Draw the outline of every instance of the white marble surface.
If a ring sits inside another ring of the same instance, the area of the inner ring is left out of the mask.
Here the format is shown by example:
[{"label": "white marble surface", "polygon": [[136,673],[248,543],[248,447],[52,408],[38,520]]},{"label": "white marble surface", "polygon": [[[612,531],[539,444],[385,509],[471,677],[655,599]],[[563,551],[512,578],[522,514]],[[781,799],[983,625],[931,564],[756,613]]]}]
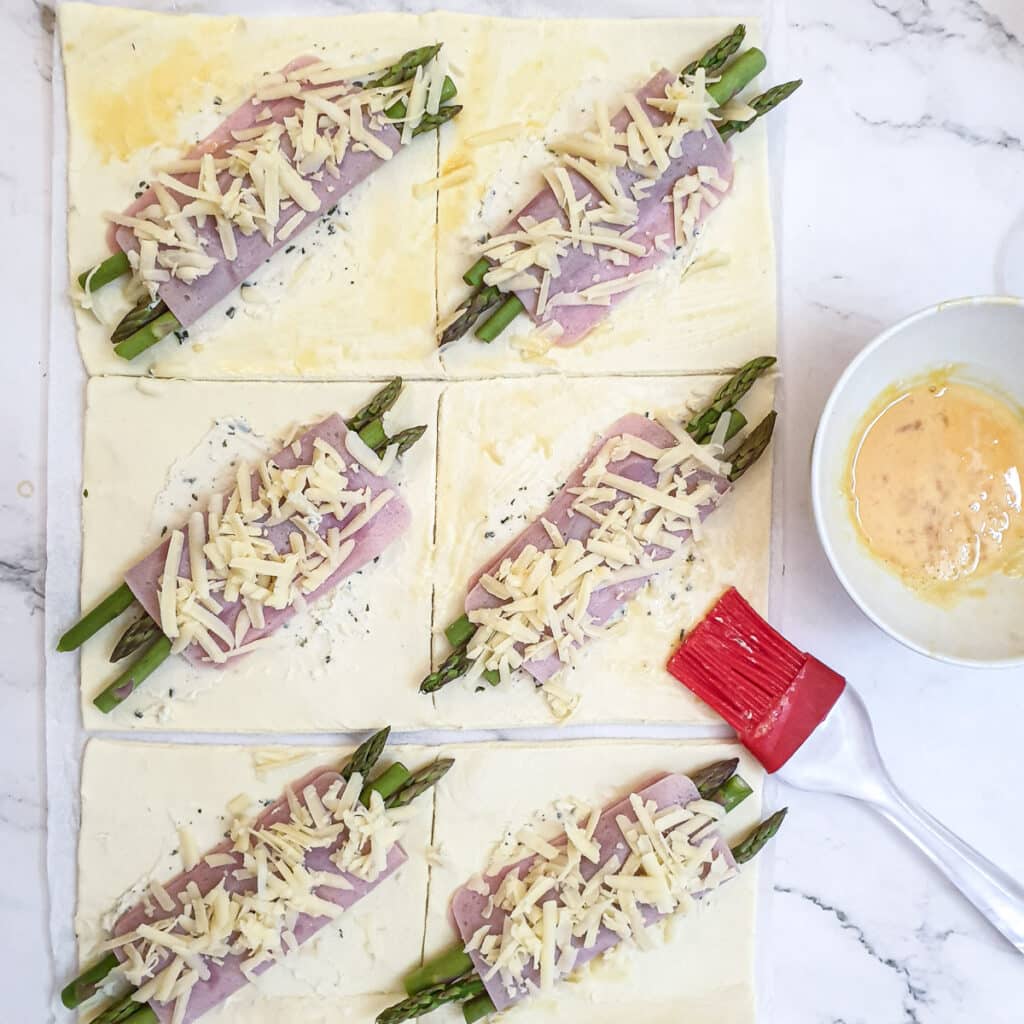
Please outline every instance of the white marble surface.
[{"label": "white marble surface", "polygon": [[[831,574],[813,532],[807,490],[809,446],[820,407],[845,363],[882,326],[931,301],[973,293],[1024,290],[1024,6],[1020,0],[792,0],[775,8],[783,22],[786,53],[772,52],[778,73],[800,73],[809,83],[788,108],[780,253],[785,378],[779,513],[783,518],[783,556],[778,563],[774,617],[787,634],[845,673],[865,695],[894,773],[919,800],[1014,874],[1024,876],[1024,796],[1018,788],[1024,683],[1021,672],[975,673],[931,663],[886,639],[858,612]],[[53,979],[45,923],[42,679],[42,590],[48,269],[49,91],[52,12],[43,2],[5,0],[0,8],[0,56],[8,76],[0,100],[7,141],[0,164],[0,217],[7,244],[0,249],[6,328],[0,352],[0,426],[8,440],[0,471],[0,626],[5,656],[0,663],[0,924],[5,1020],[47,1020]],[[774,995],[761,1016],[774,1024],[937,1024],[1020,1021],[1024,999],[1024,961],[1006,946],[917,855],[867,812],[835,800],[791,794],[793,814],[779,842],[770,932],[762,937]],[[551,12],[554,3],[483,1],[448,6],[521,14]],[[612,0],[564,0],[556,9],[569,14],[621,14]],[[631,3],[637,14],[677,13],[678,2]]]}]

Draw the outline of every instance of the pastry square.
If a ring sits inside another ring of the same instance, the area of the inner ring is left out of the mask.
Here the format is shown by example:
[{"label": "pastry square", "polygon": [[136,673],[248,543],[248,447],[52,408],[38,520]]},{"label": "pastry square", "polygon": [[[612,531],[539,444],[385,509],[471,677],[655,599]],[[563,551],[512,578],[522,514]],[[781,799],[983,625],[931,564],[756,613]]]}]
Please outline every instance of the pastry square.
[{"label": "pastry square", "polygon": [[[430,702],[416,693],[415,681],[429,669],[431,616],[430,564],[433,528],[437,383],[409,382],[385,422],[388,431],[427,423],[426,435],[395,464],[389,475],[413,512],[412,524],[380,557],[277,631],[266,647],[219,667],[193,667],[180,657],[170,657],[123,705],[104,716],[91,701],[128,663],[109,664],[109,653],[132,616],[122,615],[83,646],[81,666],[83,717],[88,728],[234,732],[322,732],[373,727],[386,720],[410,729],[431,722]],[[191,382],[99,377],[89,382],[84,456],[82,606],[88,608],[114,589],[129,568],[157,546],[164,530],[182,525],[193,506],[229,483],[237,457],[255,460],[279,450],[279,439],[295,425],[316,422],[333,412],[352,415],[380,386],[370,383]]]},{"label": "pastry square", "polygon": [[[315,768],[341,765],[349,749],[255,747],[128,742],[94,739],[87,746],[83,762],[81,826],[78,852],[78,901],[75,923],[82,963],[89,962],[116,919],[143,896],[151,879],[166,881],[182,870],[178,828],[188,828],[201,854],[218,844],[229,816],[225,805],[242,792],[256,801],[278,799],[288,784]],[[205,1024],[275,1024],[323,1019],[364,1024],[385,1006],[401,998],[400,975],[420,960],[429,874],[425,852],[431,841],[432,801],[426,797],[412,805],[418,809],[401,843],[410,858],[398,871],[303,946],[202,1018]],[[383,760],[418,765],[432,759],[433,751],[424,748],[388,747]]]},{"label": "pastry square", "polygon": [[[548,506],[551,497],[605,429],[626,412],[678,415],[708,399],[722,382],[720,377],[541,378],[449,383],[440,404],[434,587],[435,665],[449,649],[441,630],[463,613],[467,580]],[[620,627],[586,645],[575,667],[562,673],[563,684],[581,695],[572,723],[638,722],[707,723],[720,719],[665,671],[665,664],[682,631],[697,622],[726,587],[733,584],[761,611],[767,606],[771,512],[771,447],[706,521],[694,562],[680,570],[663,573],[629,603]],[[544,696],[525,673],[518,673],[509,687],[454,681],[435,694],[439,724],[455,728],[528,726],[551,723],[552,715]],[[739,406],[754,425],[770,410],[772,382],[761,380]]]},{"label": "pastry square", "polygon": [[[416,197],[411,186],[436,177],[437,136],[428,134],[416,140],[340,201],[334,213],[296,237],[290,252],[279,252],[248,282],[197,322],[182,342],[172,335],[129,363],[116,355],[109,341],[110,331],[130,305],[116,282],[97,292],[92,312],[75,306],[79,344],[89,374],[150,374],[178,378],[342,379],[399,373],[408,377],[437,376],[439,367],[435,337],[435,196]],[[158,168],[218,125],[248,94],[261,72],[276,71],[301,54],[321,55],[345,67],[392,56],[432,41],[436,27],[425,17],[400,14],[369,14],[338,17],[260,17],[181,15],[72,3],[59,9],[66,84],[69,134],[68,232],[70,280],[108,256],[105,213],[122,211]]]},{"label": "pastry square", "polygon": [[[471,744],[450,748],[457,762],[437,788],[434,841],[439,862],[431,869],[425,957],[437,956],[458,940],[447,909],[453,892],[486,867],[492,851],[507,830],[517,831],[555,800],[571,796],[598,806],[610,805],[658,776],[669,772],[689,773],[723,758],[741,757],[740,771],[756,792],[724,819],[720,830],[730,843],[747,833],[760,818],[763,770],[738,744],[709,741],[572,741],[555,744]],[[579,981],[558,983],[550,995],[530,998],[507,1011],[510,1024],[533,1024],[565,1020],[615,1024],[630,1015],[657,1024],[676,1024],[682,1005],[689,1024],[754,1024],[754,965],[758,885],[756,860],[719,890],[698,901],[692,914],[671,918],[664,926],[664,937],[649,951],[619,948],[584,971]],[[457,1006],[430,1015],[431,1024],[451,1024],[462,1019]]]},{"label": "pastry square", "polygon": [[[552,160],[546,145],[564,135],[592,128],[596,101],[603,98],[613,116],[625,96],[661,68],[680,69],[735,27],[735,19],[476,19],[465,37],[446,23],[464,24],[464,16],[446,15],[439,34],[451,40],[452,58],[459,66],[465,110],[440,140],[440,172],[466,179],[438,192],[438,312],[443,322],[470,291],[460,277],[478,259],[473,246],[502,227],[544,184],[539,170]],[[776,280],[764,126],[759,125],[732,139],[736,179],[731,193],[710,216],[690,266],[680,255],[663,263],[654,276],[615,306],[608,320],[574,346],[546,348],[525,314],[490,345],[467,336],[442,351],[445,372],[451,377],[485,377],[560,372],[569,374],[674,373],[716,370],[740,365],[753,356],[776,352]],[[748,18],[747,46],[760,44],[758,21]]]}]

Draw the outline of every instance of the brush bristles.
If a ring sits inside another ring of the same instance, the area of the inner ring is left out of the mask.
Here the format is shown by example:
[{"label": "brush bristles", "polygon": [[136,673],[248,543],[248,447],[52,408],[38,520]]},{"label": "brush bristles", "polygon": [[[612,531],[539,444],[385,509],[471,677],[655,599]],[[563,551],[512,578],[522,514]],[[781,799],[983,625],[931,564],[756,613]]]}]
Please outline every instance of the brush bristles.
[{"label": "brush bristles", "polygon": [[765,720],[806,662],[807,656],[787,641],[760,617],[734,588],[730,588],[701,623],[690,633],[669,662],[670,672],[707,703],[741,734]]}]

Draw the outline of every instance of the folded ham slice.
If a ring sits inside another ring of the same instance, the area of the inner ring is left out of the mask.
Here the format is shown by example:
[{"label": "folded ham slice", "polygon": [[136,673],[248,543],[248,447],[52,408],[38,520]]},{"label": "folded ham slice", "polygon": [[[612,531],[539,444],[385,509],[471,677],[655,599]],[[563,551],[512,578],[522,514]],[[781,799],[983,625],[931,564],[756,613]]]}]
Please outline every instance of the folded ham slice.
[{"label": "folded ham slice", "polygon": [[[475,609],[499,607],[504,602],[486,590],[479,582],[481,575],[490,574],[506,559],[514,560],[529,544],[542,551],[551,547],[551,540],[540,519],[545,519],[557,528],[565,540],[576,539],[584,544],[597,527],[593,520],[571,509],[577,497],[571,490],[581,485],[585,472],[608,441],[624,435],[632,435],[661,449],[670,449],[677,443],[672,434],[658,423],[638,414],[627,414],[609,427],[570,475],[545,512],[531,523],[471,578],[465,605],[467,614]],[[594,591],[588,603],[588,613],[596,624],[604,625],[652,578],[648,576],[617,583]],[[652,486],[657,483],[658,477],[653,460],[632,452],[623,459],[608,464],[608,472]],[[542,684],[564,666],[557,653],[545,658],[525,661],[522,668]],[[697,469],[686,479],[690,493],[700,484],[710,482],[720,497],[732,487],[728,479],[704,469]],[[655,561],[665,560],[673,553],[667,549],[653,544],[646,547],[647,554]],[[699,507],[702,520],[714,510],[716,502],[710,501]],[[681,539],[689,538],[690,530],[673,533]],[[609,502],[596,505],[598,509],[606,508]],[[617,491],[618,498],[626,497],[623,492]]]},{"label": "folded ham slice", "polygon": [[[246,280],[273,254],[294,242],[297,236],[384,163],[384,159],[368,149],[358,149],[350,142],[335,178],[325,169],[317,177],[309,176],[304,179],[314,192],[321,205],[308,213],[284,239],[278,233],[270,244],[259,231],[247,236],[234,230],[237,255],[233,261],[226,260],[214,219],[210,217],[196,233],[204,242],[204,252],[218,261],[210,272],[190,283],[173,277],[159,286],[158,293],[182,326],[189,326]],[[237,142],[231,133],[278,124],[302,110],[304,98],[287,98],[254,103],[249,97],[219,126],[186,154],[186,159],[197,159],[207,154],[220,158]],[[374,127],[364,110],[363,128],[397,153],[401,139],[400,131],[389,123]],[[119,248],[126,252],[139,250],[138,242],[131,228],[113,225],[108,239],[112,249]],[[123,212],[127,216],[135,216],[139,211],[159,202],[152,189],[148,189]],[[319,58],[304,56],[291,61],[280,73],[287,74],[309,64],[319,64]],[[197,172],[174,175],[182,184],[195,188],[199,179]],[[295,156],[290,141],[285,134],[281,140],[282,151],[290,161]],[[281,213],[280,228],[300,209],[297,205]],[[223,193],[232,180],[225,170],[217,177]],[[179,202],[189,202],[188,197],[177,195]],[[342,97],[332,101],[341,106],[345,101]]]},{"label": "folded ham slice", "polygon": [[[411,510],[387,478],[373,474],[352,458],[346,475],[351,490],[367,489],[373,499],[385,492],[392,492],[392,496],[377,513],[351,535],[354,545],[349,555],[318,588],[305,596],[306,602],[312,602],[334,589],[339,583],[381,554],[411,523]],[[126,573],[125,581],[145,610],[158,624],[161,620],[159,600],[161,582],[170,542],[169,538]],[[310,463],[315,454],[314,441],[322,438],[344,457],[348,428],[340,415],[334,414],[298,437],[299,455],[289,446],[274,455],[271,461],[283,470]],[[264,627],[252,626],[245,635],[246,644],[271,634],[294,615],[296,608],[291,604],[282,609],[264,607]],[[268,528],[266,537],[278,552],[289,550],[289,537],[299,529],[289,521]],[[343,520],[327,513],[316,526],[316,533],[323,539],[332,527],[343,528],[360,513],[357,506]],[[216,615],[233,633],[236,618],[242,609],[241,601],[221,602],[223,609]],[[193,664],[211,664],[209,656],[194,642],[182,652]],[[191,579],[188,549],[188,529],[184,526],[185,541],[178,570],[179,577]],[[251,476],[254,495],[258,489],[259,477],[255,471]]]},{"label": "folded ham slice", "polygon": [[[114,936],[120,936],[134,932],[142,924],[151,924],[180,913],[184,901],[181,895],[191,881],[204,896],[223,879],[227,893],[243,893],[255,890],[255,880],[238,880],[231,873],[242,866],[242,855],[232,852],[232,842],[226,839],[205,856],[229,854],[235,859],[231,865],[212,867],[203,860],[195,867],[180,874],[163,887],[176,905],[173,913],[155,907],[152,898],[147,898],[120,917],[114,926]],[[315,891],[319,897],[344,911],[362,899],[393,874],[408,858],[397,842],[390,848],[385,869],[371,882],[339,870],[330,858],[344,840],[342,835],[331,847],[309,850],[303,863],[307,870],[327,872],[340,876],[351,887],[342,889],[322,887]],[[192,989],[181,1024],[190,1024],[249,983],[239,967],[245,956],[230,955],[219,961],[208,957],[205,962],[210,977],[196,983]],[[341,775],[318,768],[292,784],[291,789],[300,798],[306,787],[312,785],[320,798]],[[331,918],[299,914],[292,930],[298,944],[303,944],[331,922]],[[283,796],[264,811],[257,820],[256,827],[268,828],[275,823],[286,822],[292,817],[288,799]],[[148,1002],[162,1024],[170,1024],[174,1010],[174,1001],[163,1002],[154,999]],[[254,973],[260,974],[274,965],[269,961],[255,967]],[[156,975],[172,958],[168,954],[151,974]],[[123,964],[128,959],[122,946],[114,950]]]},{"label": "folded ham slice", "polygon": [[[487,926],[489,934],[501,935],[508,914],[498,906],[491,908],[490,902],[506,875],[514,871],[523,877],[537,858],[530,857],[483,879],[484,887],[474,882],[457,890],[451,902],[451,916],[463,942],[468,944],[480,928]],[[628,797],[602,811],[592,838],[600,850],[596,862],[583,858],[579,868],[584,880],[589,881],[615,854],[621,867],[630,852],[617,820],[620,815],[635,823],[636,816]],[[503,1010],[529,995],[528,983],[539,985],[540,975],[534,963],[527,967],[520,982],[510,991],[497,972],[488,978],[492,967],[478,950],[472,950],[469,954],[497,1010]],[[669,774],[635,792],[645,802],[654,801],[659,811],[672,807],[684,807],[701,797],[690,779],[680,774]],[[621,941],[620,936],[602,925],[592,946],[585,948],[583,938],[573,938],[573,945],[576,950],[574,969],[581,967]],[[719,836],[712,849],[714,858],[723,861],[723,869],[736,869],[736,864],[725,842]],[[639,908],[645,924],[649,925],[666,917],[652,905],[642,903]],[[565,836],[552,843],[557,848],[565,845]],[[558,898],[553,892],[538,902]],[[690,894],[699,897],[705,890],[699,889]],[[486,886],[487,892],[477,891]]]},{"label": "folded ham slice", "polygon": [[[683,136],[679,153],[637,203],[638,217],[630,241],[644,245],[648,253],[642,256],[629,255],[625,264],[615,264],[586,253],[577,245],[560,257],[560,276],[551,279],[548,307],[537,317],[538,290],[525,290],[516,292],[532,319],[540,325],[556,323],[563,329],[555,344],[568,345],[578,341],[609,315],[610,307],[605,305],[550,305],[551,299],[562,293],[574,293],[602,282],[616,280],[654,268],[670,254],[655,246],[658,236],[667,236],[669,251],[675,244],[673,204],[664,200],[671,195],[676,181],[697,171],[699,166],[713,167],[726,192],[733,179],[731,152],[709,122],[707,131],[692,131]],[[520,231],[519,219],[526,216],[542,222],[556,217],[568,229],[568,219],[551,189],[545,187],[497,235]],[[661,70],[635,93],[652,125],[661,126],[669,119],[669,115],[646,102],[653,98],[664,98],[666,87],[678,77],[670,70]],[[567,169],[577,198],[590,196],[595,207],[602,198],[590,182],[574,170]],[[616,171],[624,193],[630,197],[632,185],[645,178],[627,167]],[[622,109],[612,120],[613,130],[624,133],[632,118],[627,109]],[[697,231],[712,207],[704,203],[693,230]],[[630,293],[624,290],[611,298],[612,306]]]}]

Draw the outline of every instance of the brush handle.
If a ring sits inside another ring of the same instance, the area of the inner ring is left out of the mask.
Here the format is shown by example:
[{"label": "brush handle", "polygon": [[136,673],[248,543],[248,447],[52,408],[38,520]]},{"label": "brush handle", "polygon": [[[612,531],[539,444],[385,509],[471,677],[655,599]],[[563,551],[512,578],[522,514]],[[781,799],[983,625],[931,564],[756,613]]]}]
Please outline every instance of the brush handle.
[{"label": "brush handle", "polygon": [[809,738],[777,774],[784,781],[799,788],[834,793],[865,802],[886,818],[922,851],[1018,951],[1024,953],[1024,887],[905,796],[892,781],[878,751],[867,709],[850,685]]},{"label": "brush handle", "polygon": [[878,811],[915,844],[1010,942],[1020,952],[1024,953],[1024,887],[1000,868],[982,855],[893,786],[887,803],[875,805]]}]

